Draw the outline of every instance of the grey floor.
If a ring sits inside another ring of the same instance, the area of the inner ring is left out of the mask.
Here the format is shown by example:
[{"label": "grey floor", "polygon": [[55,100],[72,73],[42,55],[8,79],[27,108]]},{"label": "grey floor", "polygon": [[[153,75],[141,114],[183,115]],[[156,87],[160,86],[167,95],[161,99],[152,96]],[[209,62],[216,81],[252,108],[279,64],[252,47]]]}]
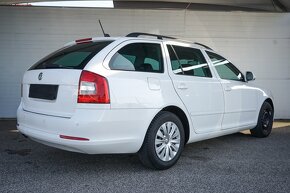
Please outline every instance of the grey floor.
[{"label": "grey floor", "polygon": [[276,192],[290,193],[290,122],[277,122],[270,137],[263,139],[252,138],[248,132],[239,133],[187,145],[177,165],[167,171],[156,171],[145,168],[140,164],[137,155],[87,155],[68,152],[44,146],[23,137],[18,133],[15,127],[16,121],[0,121],[0,192],[59,192],[158,192],[233,192],[267,192],[271,193]]}]

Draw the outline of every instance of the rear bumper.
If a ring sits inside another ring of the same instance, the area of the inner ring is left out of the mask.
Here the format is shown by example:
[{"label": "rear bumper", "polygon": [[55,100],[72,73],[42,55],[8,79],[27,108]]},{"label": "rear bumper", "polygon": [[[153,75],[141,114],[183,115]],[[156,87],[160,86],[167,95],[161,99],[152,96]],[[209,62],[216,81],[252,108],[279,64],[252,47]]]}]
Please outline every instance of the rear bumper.
[{"label": "rear bumper", "polygon": [[[56,117],[38,114],[25,111],[20,104],[17,113],[17,127],[19,131],[33,140],[49,146],[70,151],[92,154],[123,153],[134,153],[138,151],[142,145],[148,127],[157,110],[155,109],[120,109],[116,110],[100,109],[77,109],[71,118],[66,118]],[[89,141],[81,141],[65,139],[60,138],[60,135],[74,136],[89,139]]]}]

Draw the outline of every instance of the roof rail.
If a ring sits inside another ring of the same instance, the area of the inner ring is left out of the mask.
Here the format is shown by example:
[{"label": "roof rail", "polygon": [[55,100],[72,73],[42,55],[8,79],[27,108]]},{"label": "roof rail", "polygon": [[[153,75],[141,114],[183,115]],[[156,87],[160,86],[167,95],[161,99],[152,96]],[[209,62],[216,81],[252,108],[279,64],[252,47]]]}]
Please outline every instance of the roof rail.
[{"label": "roof rail", "polygon": [[[170,39],[175,39],[179,40],[177,38],[173,37],[167,36],[156,34],[147,33],[139,32],[131,32],[133,33],[129,33],[129,34],[125,36],[128,37],[138,37],[142,35],[146,36],[150,36],[157,37],[157,39],[159,39],[163,40],[163,38]],[[193,43],[201,46],[207,49],[212,50],[213,50],[213,49],[203,44],[196,42]],[[189,44],[189,41],[185,41],[188,42]],[[182,39],[181,41],[183,41]]]},{"label": "roof rail", "polygon": [[131,33],[125,36],[128,37],[137,37],[142,35],[146,36],[150,36],[157,37],[157,39],[161,39],[162,40],[164,38],[171,39],[175,39],[177,38],[162,35],[154,34],[139,32],[135,32]]},{"label": "roof rail", "polygon": [[213,50],[213,49],[203,44],[196,42],[193,43],[204,47],[205,48],[210,49],[208,50]]}]

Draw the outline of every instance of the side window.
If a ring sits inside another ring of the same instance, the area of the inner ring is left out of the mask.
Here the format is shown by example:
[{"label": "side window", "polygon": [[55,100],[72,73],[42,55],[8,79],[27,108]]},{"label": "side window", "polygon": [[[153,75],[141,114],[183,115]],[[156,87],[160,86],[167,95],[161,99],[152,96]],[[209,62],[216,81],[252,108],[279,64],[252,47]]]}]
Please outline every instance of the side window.
[{"label": "side window", "polygon": [[206,52],[211,60],[219,75],[221,79],[233,80],[238,81],[244,81],[244,77],[242,73],[231,63],[226,59],[221,56],[211,52],[206,51]]},{"label": "side window", "polygon": [[150,43],[134,43],[126,45],[122,48],[114,55],[109,63],[109,65],[110,69],[115,70],[137,71],[146,72],[151,72],[162,73],[163,71],[163,61],[161,48],[160,44]]},{"label": "side window", "polygon": [[172,69],[175,74],[188,75],[192,76],[207,77],[212,77],[209,67],[202,53],[199,49],[184,47],[167,45],[170,57]]}]

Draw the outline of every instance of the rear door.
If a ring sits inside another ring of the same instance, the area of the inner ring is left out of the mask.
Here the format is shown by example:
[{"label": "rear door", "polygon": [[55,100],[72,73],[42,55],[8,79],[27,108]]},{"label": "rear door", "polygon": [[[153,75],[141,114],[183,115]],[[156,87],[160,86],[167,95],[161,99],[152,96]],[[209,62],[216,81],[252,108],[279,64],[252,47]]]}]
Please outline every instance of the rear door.
[{"label": "rear door", "polygon": [[77,105],[78,89],[79,80],[82,70],[85,66],[98,52],[112,42],[110,41],[104,41],[102,42],[92,42],[80,44],[76,44],[59,50],[46,57],[38,62],[27,71],[24,75],[23,82],[23,89],[22,106],[25,111],[41,114],[70,118],[74,112],[76,105]]},{"label": "rear door", "polygon": [[169,70],[169,74],[172,79],[176,91],[188,110],[189,111],[194,128],[197,133],[206,133],[220,130],[224,111],[224,101],[222,87],[220,82],[211,72],[211,68],[208,64],[201,50],[193,47],[187,44],[169,44],[166,45],[170,59],[169,64],[171,64],[171,70]]}]

